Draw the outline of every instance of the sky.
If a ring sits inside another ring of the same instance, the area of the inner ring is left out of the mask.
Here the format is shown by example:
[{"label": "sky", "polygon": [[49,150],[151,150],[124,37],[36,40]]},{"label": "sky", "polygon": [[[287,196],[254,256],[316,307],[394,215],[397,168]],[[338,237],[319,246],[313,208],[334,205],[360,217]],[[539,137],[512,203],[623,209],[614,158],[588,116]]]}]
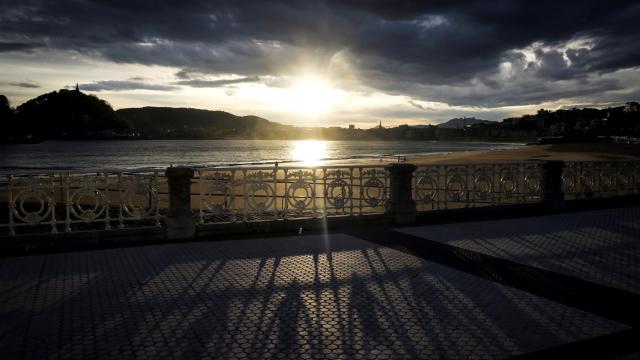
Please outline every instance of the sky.
[{"label": "sky", "polygon": [[498,0],[492,1],[438,0],[432,1],[350,0],[301,1],[123,0],[0,0],[0,94],[7,95],[13,106],[44,93],[79,84],[81,90],[106,100],[115,108],[147,106],[191,107],[226,111],[240,115],[257,115],[273,121],[300,126],[346,126],[351,123],[362,129],[376,125],[436,124],[452,118],[465,116],[493,120],[536,112],[539,108],[552,109],[589,106],[603,107],[640,99],[640,1],[526,1]]}]

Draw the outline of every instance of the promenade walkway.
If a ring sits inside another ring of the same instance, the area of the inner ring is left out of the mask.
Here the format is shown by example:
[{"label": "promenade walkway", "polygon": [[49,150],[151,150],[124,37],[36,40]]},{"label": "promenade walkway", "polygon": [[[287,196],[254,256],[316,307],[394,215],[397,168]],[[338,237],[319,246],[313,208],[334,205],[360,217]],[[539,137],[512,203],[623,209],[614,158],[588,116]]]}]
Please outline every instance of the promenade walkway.
[{"label": "promenade walkway", "polygon": [[640,301],[640,207],[624,208],[515,219],[399,228],[360,228],[337,233],[198,242],[0,258],[0,353],[2,358],[112,358],[167,359],[288,358],[371,359],[552,357],[579,358],[640,356],[638,305]]}]

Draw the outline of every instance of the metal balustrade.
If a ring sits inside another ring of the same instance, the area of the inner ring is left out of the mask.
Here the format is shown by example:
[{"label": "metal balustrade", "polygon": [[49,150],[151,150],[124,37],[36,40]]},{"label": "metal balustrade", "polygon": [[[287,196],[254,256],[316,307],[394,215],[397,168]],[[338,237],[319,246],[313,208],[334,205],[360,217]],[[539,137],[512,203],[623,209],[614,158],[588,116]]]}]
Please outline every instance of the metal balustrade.
[{"label": "metal balustrade", "polygon": [[640,161],[591,161],[589,162],[565,162],[565,166],[562,174],[562,188],[566,199],[570,200],[607,197],[634,195],[640,194]]},{"label": "metal balustrade", "polygon": [[[190,170],[184,174],[181,196],[176,189],[171,194],[182,210],[178,216],[189,224],[199,225],[350,216],[394,213],[391,205],[393,166],[361,166],[277,167],[238,167],[193,169],[193,179]],[[0,176],[0,235],[13,237],[23,235],[115,230],[134,228],[159,227],[166,221],[169,228],[168,178],[160,171],[128,171],[107,170],[90,173],[65,171],[41,172],[25,172]],[[415,171],[403,173],[402,178],[413,185],[393,185],[397,195],[412,203],[402,211],[412,210],[414,200],[418,212],[463,208],[535,203],[545,203],[545,199],[575,200],[640,194],[640,161],[576,162],[556,162],[554,171],[549,170],[550,161],[479,164],[443,164],[419,166]]]},{"label": "metal balustrade", "polygon": [[244,168],[216,168],[196,170],[197,193],[199,198],[198,216],[200,224],[305,218],[315,218],[329,216],[360,215],[384,213],[384,204],[387,198],[389,184],[388,175],[384,166],[332,166],[311,168],[304,167]]},{"label": "metal balustrade", "polygon": [[123,229],[125,228],[159,226],[162,218],[159,193],[165,186],[157,171],[151,172],[134,172],[102,171],[94,173],[59,172],[43,173],[30,172],[6,175],[0,185],[0,197],[7,205],[0,210],[7,223],[0,222],[0,231],[11,236],[29,233],[51,233]]},{"label": "metal balustrade", "polygon": [[541,201],[543,187],[542,174],[542,162],[528,162],[526,163],[475,164],[455,164],[420,166],[414,174],[413,191],[418,211],[512,204],[521,204]]}]

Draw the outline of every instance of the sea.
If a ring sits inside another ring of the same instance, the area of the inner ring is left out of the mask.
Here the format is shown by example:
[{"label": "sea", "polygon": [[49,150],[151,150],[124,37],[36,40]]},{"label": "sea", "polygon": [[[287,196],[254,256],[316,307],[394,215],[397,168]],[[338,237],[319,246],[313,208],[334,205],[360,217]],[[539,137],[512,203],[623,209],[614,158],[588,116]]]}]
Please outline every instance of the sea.
[{"label": "sea", "polygon": [[525,144],[511,143],[432,141],[360,141],[278,140],[104,140],[100,141],[47,141],[37,144],[20,144],[0,145],[0,171],[39,170],[82,170],[115,169],[127,170],[140,169],[163,169],[169,166],[212,167],[223,166],[250,166],[276,164],[329,165],[333,162],[357,161],[363,159],[376,159],[391,160],[404,156],[438,154],[444,154],[453,152],[510,148],[519,147]]}]

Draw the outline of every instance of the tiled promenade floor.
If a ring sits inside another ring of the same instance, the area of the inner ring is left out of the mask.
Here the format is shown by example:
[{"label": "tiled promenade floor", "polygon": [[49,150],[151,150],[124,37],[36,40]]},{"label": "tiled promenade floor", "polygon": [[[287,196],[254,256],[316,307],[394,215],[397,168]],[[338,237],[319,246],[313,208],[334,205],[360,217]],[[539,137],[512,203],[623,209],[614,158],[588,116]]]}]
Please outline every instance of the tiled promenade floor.
[{"label": "tiled promenade floor", "polygon": [[[621,347],[615,356],[636,353],[636,319],[623,316],[629,307],[637,308],[637,294],[579,281],[522,265],[501,262],[475,251],[458,254],[453,247],[388,229],[367,229],[338,234],[176,244],[6,258],[0,258],[0,355],[1,359],[24,358],[183,358],[292,358],[368,359],[423,358],[502,358],[531,353],[552,356],[556,350],[588,354],[591,348]],[[637,224],[638,208],[604,211],[628,234]],[[538,228],[560,229],[562,221],[554,217],[536,221]],[[596,293],[609,300],[614,308],[580,299]],[[569,231],[583,232],[572,218],[580,214],[556,215],[567,221]],[[512,272],[525,280],[513,285]],[[611,237],[614,231],[602,231],[595,236]],[[574,247],[566,249],[577,259],[580,255]],[[614,255],[601,257],[604,263],[618,257]],[[637,245],[634,265],[629,274],[637,270]],[[457,228],[473,224],[456,224],[443,226]],[[614,245],[599,251],[619,251]],[[614,276],[597,279],[606,284]],[[427,230],[419,235],[431,238]],[[606,265],[622,268],[618,263]]]},{"label": "tiled promenade floor", "polygon": [[446,225],[422,226],[398,229],[398,231],[453,246],[572,276],[637,293],[640,293],[640,207],[579,212],[560,216],[547,216]]}]

